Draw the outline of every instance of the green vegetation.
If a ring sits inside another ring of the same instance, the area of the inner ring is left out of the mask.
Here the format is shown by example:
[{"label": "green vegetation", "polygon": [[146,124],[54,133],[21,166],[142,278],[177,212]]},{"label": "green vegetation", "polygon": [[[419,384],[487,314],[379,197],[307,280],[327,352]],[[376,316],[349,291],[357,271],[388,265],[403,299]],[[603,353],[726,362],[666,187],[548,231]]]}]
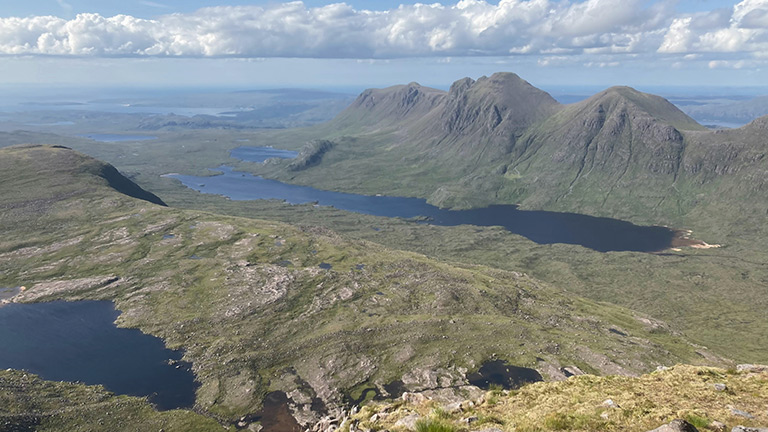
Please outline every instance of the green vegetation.
[{"label": "green vegetation", "polygon": [[[342,391],[367,383],[385,384],[402,378],[413,391],[433,387],[436,379],[445,387],[463,385],[465,372],[493,355],[523,366],[537,366],[550,376],[557,376],[560,365],[575,365],[584,370],[604,373],[639,372],[675,362],[721,362],[675,333],[660,332],[643,317],[619,307],[593,302],[562,292],[525,275],[484,266],[441,262],[416,253],[397,251],[364,240],[346,240],[330,230],[315,226],[294,227],[280,223],[163,207],[122,195],[108,186],[111,179],[94,174],[105,172],[103,164],[70,150],[48,147],[0,149],[0,176],[4,187],[0,205],[4,208],[0,239],[0,286],[28,286],[14,301],[105,299],[114,301],[122,313],[117,322],[163,338],[170,347],[183,348],[200,383],[196,409],[229,422],[259,409],[264,394],[276,389],[305,395],[308,404],[316,396],[332,407],[342,402]],[[607,331],[619,325],[629,338]],[[318,268],[322,262],[333,264],[331,271]]]},{"label": "green vegetation", "polygon": [[88,386],[77,384],[45,381],[34,375],[19,371],[5,370],[0,372],[0,430],[9,431],[114,431],[139,431],[159,430],[184,432],[189,431],[225,431],[234,429],[226,429],[210,418],[185,410],[158,412],[144,399],[126,396],[116,396],[106,391],[101,386]]},{"label": "green vegetation", "polygon": [[[363,409],[350,420],[356,429],[387,430],[403,430],[394,426],[398,420],[410,415],[421,415],[423,424],[438,424],[445,430],[480,430],[488,428],[489,424],[474,419],[493,418],[497,420],[493,426],[506,431],[642,431],[654,429],[677,418],[685,419],[702,431],[715,420],[727,425],[728,430],[738,424],[749,427],[764,426],[768,421],[764,402],[768,394],[768,373],[749,371],[730,373],[722,369],[685,366],[679,366],[637,377],[599,377],[586,375],[573,377],[561,382],[539,383],[528,385],[517,391],[499,397],[498,403],[488,404],[488,395],[469,403],[463,403],[461,409],[439,419],[430,414],[439,402],[427,401],[422,403],[393,405],[386,403],[375,403]],[[755,417],[750,419],[738,414],[733,409],[746,412]],[[715,383],[726,385],[729,391],[717,391]]]},{"label": "green vegetation", "polygon": [[416,432],[457,432],[458,428],[454,425],[446,422],[439,419],[434,419],[431,418],[427,419],[423,419],[416,422]]},{"label": "green vegetation", "polygon": [[[761,362],[765,360],[768,329],[768,299],[760,289],[768,278],[768,253],[751,237],[743,238],[738,234],[694,234],[696,238],[712,243],[724,243],[727,247],[712,249],[684,248],[659,254],[627,252],[600,253],[577,246],[560,244],[540,245],[499,228],[469,226],[447,227],[424,225],[401,220],[350,213],[328,208],[316,208],[310,205],[292,206],[274,201],[237,202],[184,189],[177,194],[163,196],[171,206],[198,208],[247,217],[258,217],[306,226],[324,226],[348,238],[375,242],[391,248],[414,251],[443,261],[471,263],[526,273],[555,287],[566,287],[569,293],[601,302],[617,304],[646,314],[658,320],[656,333],[679,333],[723,356],[742,362]],[[765,227],[753,226],[756,238],[762,238]]]},{"label": "green vegetation", "polygon": [[711,421],[706,418],[701,416],[694,413],[690,413],[685,416],[685,420],[691,424],[698,429],[702,429],[710,427]]},{"label": "green vegetation", "polygon": [[[413,251],[451,262],[464,262],[523,272],[578,295],[598,301],[618,304],[662,320],[700,344],[738,361],[763,361],[768,340],[768,298],[761,289],[768,277],[768,255],[761,246],[768,233],[765,210],[760,207],[765,201],[751,197],[760,184],[747,179],[739,186],[718,180],[702,185],[677,183],[676,187],[688,202],[699,206],[687,212],[681,208],[670,211],[654,207],[657,216],[648,216],[649,207],[639,201],[625,203],[610,211],[572,202],[560,209],[618,217],[640,223],[666,224],[680,228],[692,228],[694,238],[726,246],[719,249],[670,251],[665,255],[626,253],[603,254],[568,245],[538,245],[495,228],[461,227],[432,227],[308,206],[287,206],[277,202],[234,202],[188,190],[172,179],[159,177],[169,171],[200,175],[213,174],[207,169],[224,163],[237,165],[238,169],[265,171],[282,169],[280,164],[259,165],[236,161],[228,157],[228,150],[243,144],[245,138],[249,145],[273,145],[297,149],[319,135],[332,133],[331,124],[306,129],[256,132],[205,130],[192,133],[160,134],[158,141],[133,143],[97,143],[21,133],[5,135],[6,142],[44,142],[57,139],[96,157],[112,162],[142,186],[154,192],[172,206],[328,228],[345,236],[380,243],[392,248]],[[366,169],[369,175],[361,179],[353,167],[340,166],[339,170],[351,173],[348,179],[338,183],[337,188],[356,190],[349,185],[361,184],[359,192],[373,191],[391,194],[430,196],[428,187],[435,173],[425,172],[423,179],[410,181],[402,188],[391,189],[383,183],[368,189],[367,182],[388,182],[388,175],[406,180],[396,154],[392,160]],[[716,149],[715,138],[734,144],[760,141],[759,128],[716,133],[686,132],[686,141],[702,141],[695,147]],[[366,139],[382,139],[377,145],[365,146],[356,138],[334,140],[355,149],[338,152],[336,147],[325,155],[320,167],[345,154],[366,159],[386,145],[387,134],[368,134]],[[759,179],[759,171],[749,172],[748,178]],[[621,91],[606,94],[618,99]],[[322,172],[312,182],[321,182]],[[435,182],[448,182],[445,177]]]}]

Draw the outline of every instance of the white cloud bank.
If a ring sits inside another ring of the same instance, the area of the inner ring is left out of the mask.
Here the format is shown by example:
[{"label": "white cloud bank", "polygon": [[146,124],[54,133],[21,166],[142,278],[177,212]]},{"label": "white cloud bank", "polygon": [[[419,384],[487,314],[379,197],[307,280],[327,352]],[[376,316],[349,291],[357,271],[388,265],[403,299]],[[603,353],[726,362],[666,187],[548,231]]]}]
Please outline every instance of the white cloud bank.
[{"label": "white cloud bank", "polygon": [[404,5],[386,12],[357,10],[343,3],[310,9],[300,1],[266,6],[235,6],[205,8],[190,14],[171,14],[151,21],[124,15],[105,17],[95,14],[81,14],[70,20],[49,16],[18,18],[0,18],[0,54],[129,57],[153,56],[186,57],[244,57],[369,58],[492,56],[534,54],[555,59],[573,55],[666,54],[686,59],[692,54],[703,53],[743,54],[757,58],[768,58],[768,0],[743,0],[730,9],[677,16],[670,1],[662,0],[645,8],[646,0],[500,0],[497,5],[481,0],[462,0],[454,5],[427,4]]}]

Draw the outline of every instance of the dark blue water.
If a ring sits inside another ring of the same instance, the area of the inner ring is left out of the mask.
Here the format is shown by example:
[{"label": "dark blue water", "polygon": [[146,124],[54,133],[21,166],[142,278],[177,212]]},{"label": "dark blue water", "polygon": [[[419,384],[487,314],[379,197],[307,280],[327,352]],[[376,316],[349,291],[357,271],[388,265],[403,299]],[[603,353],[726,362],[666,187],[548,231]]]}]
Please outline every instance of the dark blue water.
[{"label": "dark blue water", "polygon": [[517,389],[526,384],[543,381],[542,376],[534,369],[521,367],[510,365],[505,361],[501,360],[489,360],[482,365],[478,371],[467,375],[467,379],[469,383],[483,389],[489,390],[492,385],[498,385],[505,389]]},{"label": "dark blue water", "polygon": [[114,323],[118,315],[111,302],[94,301],[56,302],[29,304],[15,303],[0,307],[0,368],[22,369],[53,381],[79,381],[90,385],[100,384],[113,393],[147,397],[162,410],[190,407],[194,404],[196,385],[188,364],[182,362],[171,365],[169,361],[177,362],[183,356],[180,352],[166,349],[162,340],[142,333],[138,330],[117,328]]},{"label": "dark blue water", "polygon": [[136,135],[108,134],[87,134],[85,135],[79,135],[81,136],[95,141],[106,142],[114,142],[137,141],[141,141],[154,140],[158,138],[156,136]]},{"label": "dark blue water", "polygon": [[[171,175],[188,187],[206,193],[223,195],[235,200],[278,199],[292,204],[315,203],[357,213],[389,217],[414,218],[425,218],[427,223],[444,226],[453,226],[465,224],[481,226],[501,226],[513,233],[521,235],[539,244],[563,243],[580,245],[598,251],[630,251],[653,252],[668,248],[676,233],[672,229],[656,226],[640,226],[621,220],[595,217],[578,214],[541,211],[523,211],[512,205],[500,205],[468,210],[446,210],[428,204],[424,199],[412,198],[362,195],[320,190],[311,187],[288,184],[236,171],[230,167],[222,166],[217,169],[223,174],[210,177]],[[265,154],[274,154],[275,149],[251,147],[248,151],[254,158],[245,160],[261,161]],[[233,156],[244,158],[248,154],[243,150],[231,152]]]}]

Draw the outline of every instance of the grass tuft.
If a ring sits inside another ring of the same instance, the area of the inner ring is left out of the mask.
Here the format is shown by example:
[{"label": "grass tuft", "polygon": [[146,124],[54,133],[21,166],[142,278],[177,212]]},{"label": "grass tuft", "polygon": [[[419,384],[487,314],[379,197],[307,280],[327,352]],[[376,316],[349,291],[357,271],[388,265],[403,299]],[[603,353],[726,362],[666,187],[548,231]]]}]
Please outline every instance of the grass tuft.
[{"label": "grass tuft", "polygon": [[443,420],[437,419],[428,418],[417,421],[416,426],[416,432],[456,432],[459,430],[456,426],[449,423]]}]

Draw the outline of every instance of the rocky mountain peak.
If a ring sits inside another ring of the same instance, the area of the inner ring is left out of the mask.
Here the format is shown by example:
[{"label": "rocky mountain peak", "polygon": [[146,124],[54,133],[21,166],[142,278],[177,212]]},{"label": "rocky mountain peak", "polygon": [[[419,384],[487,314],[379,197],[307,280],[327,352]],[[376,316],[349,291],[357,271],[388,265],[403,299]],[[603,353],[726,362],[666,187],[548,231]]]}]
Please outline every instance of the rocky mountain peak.
[{"label": "rocky mountain peak", "polygon": [[444,91],[422,86],[414,81],[406,85],[400,85],[379,89],[370,89],[363,91],[350,106],[335,119],[342,126],[384,126],[403,121],[417,119],[429,112],[446,95]]},{"label": "rocky mountain peak", "polygon": [[513,73],[496,73],[489,77],[484,76],[475,81],[469,78],[464,78],[453,83],[449,92],[450,96],[443,107],[440,118],[441,127],[446,131],[466,134],[475,132],[479,129],[513,134],[550,115],[560,108],[560,104],[547,93],[533,86]]},{"label": "rocky mountain peak", "polygon": [[468,77],[466,77],[461,79],[454,82],[451,86],[449,92],[450,96],[454,98],[461,95],[469,89],[476,81]]},{"label": "rocky mountain peak", "polygon": [[572,105],[587,114],[592,112],[592,116],[608,117],[620,115],[627,117],[636,118],[644,117],[655,122],[659,122],[680,130],[703,130],[704,128],[668,101],[662,97],[642,92],[628,86],[616,86],[607,89],[582,102]]}]

